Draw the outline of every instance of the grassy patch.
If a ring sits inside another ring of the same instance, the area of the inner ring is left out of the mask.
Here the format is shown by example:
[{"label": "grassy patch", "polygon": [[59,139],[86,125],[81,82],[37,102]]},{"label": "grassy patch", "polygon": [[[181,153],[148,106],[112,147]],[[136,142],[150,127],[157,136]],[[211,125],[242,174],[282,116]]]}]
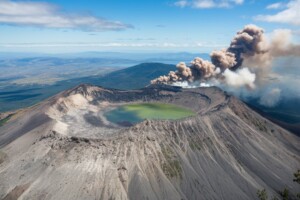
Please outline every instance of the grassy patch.
[{"label": "grassy patch", "polygon": [[204,146],[200,143],[202,142],[193,141],[189,141],[190,146],[193,151],[198,150],[200,151],[203,147]]},{"label": "grassy patch", "polygon": [[7,156],[4,152],[0,151],[0,164],[4,162],[7,157]]},{"label": "grassy patch", "polygon": [[162,165],[163,172],[170,178],[172,178],[177,177],[182,178],[182,169],[180,161],[176,159],[176,157],[173,153],[170,148],[164,148],[163,146],[162,151],[162,152],[166,160]]},{"label": "grassy patch", "polygon": [[213,146],[213,142],[211,138],[207,137],[202,139],[197,138],[189,140],[189,144],[192,150],[194,151],[198,150],[200,151],[204,148],[205,144],[207,146]]},{"label": "grassy patch", "polygon": [[9,115],[5,118],[0,120],[0,127],[4,125],[4,124],[10,120],[13,115],[14,114],[11,114]]},{"label": "grassy patch", "polygon": [[257,129],[258,128],[260,131],[267,132],[268,130],[264,123],[263,123],[259,121],[253,121],[253,123]]}]

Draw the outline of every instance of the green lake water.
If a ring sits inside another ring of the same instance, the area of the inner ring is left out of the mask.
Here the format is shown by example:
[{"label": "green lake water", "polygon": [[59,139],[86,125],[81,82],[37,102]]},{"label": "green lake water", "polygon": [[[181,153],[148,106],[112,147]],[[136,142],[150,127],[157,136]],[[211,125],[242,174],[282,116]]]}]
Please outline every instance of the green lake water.
[{"label": "green lake water", "polygon": [[184,118],[195,115],[195,113],[188,109],[174,105],[170,104],[154,103],[140,103],[138,104],[131,104],[118,107],[112,110],[105,113],[104,115],[107,119],[107,120],[120,125],[127,126],[140,122],[146,119],[155,119],[160,120],[169,119],[174,120]]}]

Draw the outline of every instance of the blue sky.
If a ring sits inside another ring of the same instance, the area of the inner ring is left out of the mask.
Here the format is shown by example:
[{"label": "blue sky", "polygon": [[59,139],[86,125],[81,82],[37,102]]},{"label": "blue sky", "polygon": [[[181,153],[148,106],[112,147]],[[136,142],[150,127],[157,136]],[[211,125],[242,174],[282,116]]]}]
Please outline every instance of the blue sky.
[{"label": "blue sky", "polygon": [[139,0],[66,0],[24,1],[0,0],[0,52],[32,52],[55,53],[90,51],[121,51],[144,52],[179,52],[183,51],[192,52],[208,52],[214,49],[219,49],[228,45],[235,32],[241,29],[247,24],[255,24],[264,28],[267,34],[276,29],[292,29],[294,42],[299,41],[300,19],[300,0],[275,1],[265,0],[160,0],[145,1]]}]

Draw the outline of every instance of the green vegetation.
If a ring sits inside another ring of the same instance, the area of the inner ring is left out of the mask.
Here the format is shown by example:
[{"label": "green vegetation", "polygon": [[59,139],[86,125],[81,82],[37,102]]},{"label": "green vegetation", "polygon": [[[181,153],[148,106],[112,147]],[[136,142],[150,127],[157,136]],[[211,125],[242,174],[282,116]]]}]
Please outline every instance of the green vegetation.
[{"label": "green vegetation", "polygon": [[189,144],[192,150],[194,151],[199,150],[200,151],[201,150],[203,146],[200,142],[196,142],[191,140],[190,142],[189,140]]},{"label": "green vegetation", "polygon": [[280,192],[280,194],[282,198],[282,200],[288,200],[289,198],[289,191],[286,187],[284,190]]},{"label": "green vegetation", "polygon": [[205,145],[208,146],[212,146],[213,144],[213,142],[211,138],[207,137],[202,139],[198,138],[197,138],[189,140],[189,144],[192,150],[194,151],[198,150],[200,151]]},{"label": "green vegetation", "polygon": [[7,157],[7,156],[4,152],[0,151],[0,164],[4,162],[4,161]]},{"label": "green vegetation", "polygon": [[[300,170],[296,170],[298,171],[294,173],[294,177],[293,181],[298,183],[299,185],[300,183]],[[300,192],[298,193],[296,194],[298,195],[296,195],[299,200],[300,198]]]},{"label": "green vegetation", "polygon": [[294,173],[294,177],[295,177],[293,180],[293,181],[298,183],[299,185],[300,183],[300,170],[296,170],[298,171]]},{"label": "green vegetation", "polygon": [[11,114],[7,116],[7,117],[0,120],[0,128],[2,126],[7,122],[8,122],[13,115],[14,114]]},{"label": "green vegetation", "polygon": [[260,131],[267,132],[268,130],[265,125],[266,124],[264,124],[261,122],[257,120],[252,122],[254,123],[253,124],[258,128],[259,128]]},{"label": "green vegetation", "polygon": [[259,190],[257,191],[257,195],[260,200],[268,200],[268,195],[265,189],[261,190]]},{"label": "green vegetation", "polygon": [[172,120],[179,119],[195,115],[195,113],[185,108],[179,107],[175,105],[158,103],[140,103],[138,104],[131,104],[122,106],[115,109],[106,113],[105,112],[105,117],[110,121],[117,123],[127,121],[131,123],[136,123],[144,120],[145,119],[170,119]]},{"label": "green vegetation", "polygon": [[178,177],[182,178],[182,170],[181,166],[180,161],[177,160],[175,155],[174,154],[171,150],[172,149],[168,148],[162,147],[162,152],[166,160],[167,161],[163,163],[162,166],[163,171],[169,178]]},{"label": "green vegetation", "polygon": [[[283,191],[279,191],[278,193],[281,197],[282,200],[286,200],[293,199],[295,198],[291,197],[293,195],[290,195],[290,191],[286,188],[285,187]],[[265,189],[261,189],[263,190],[258,190],[257,193],[257,197],[261,200],[268,200],[268,195]],[[300,170],[296,170],[298,171],[294,173],[294,177],[296,177],[292,180],[297,183],[300,184]],[[296,195],[297,199],[300,199],[300,193],[297,193]],[[278,198],[276,197],[274,197],[270,200],[278,200]]]}]

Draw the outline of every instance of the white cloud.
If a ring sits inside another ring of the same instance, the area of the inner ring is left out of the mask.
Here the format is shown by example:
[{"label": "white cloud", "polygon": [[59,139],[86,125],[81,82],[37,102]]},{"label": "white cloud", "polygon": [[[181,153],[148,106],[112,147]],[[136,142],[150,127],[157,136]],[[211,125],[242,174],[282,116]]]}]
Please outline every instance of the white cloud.
[{"label": "white cloud", "polygon": [[181,0],[176,2],[175,1],[174,5],[180,7],[185,7],[189,6],[189,7],[201,9],[214,8],[221,8],[230,7],[236,5],[242,4],[245,1],[243,0]]},{"label": "white cloud", "polygon": [[194,1],[193,3],[193,7],[198,8],[209,8],[216,7],[216,3],[212,0],[197,0],[199,1]]},{"label": "white cloud", "polygon": [[289,24],[296,25],[300,25],[300,0],[292,0],[286,5],[286,9],[283,10],[273,15],[259,15],[255,17],[256,20],[270,22],[284,23]]},{"label": "white cloud", "polygon": [[53,5],[45,3],[27,2],[14,2],[7,0],[1,0],[0,3],[0,14],[3,15],[9,15],[7,16],[16,15],[28,15],[30,12],[30,15],[34,16],[38,15],[45,15],[50,14],[55,10],[58,8]]},{"label": "white cloud", "polygon": [[274,3],[267,6],[266,8],[269,9],[278,9],[284,7],[284,4],[280,2],[276,3]]},{"label": "white cloud", "polygon": [[224,45],[212,44],[189,43],[176,43],[170,42],[150,43],[152,42],[143,43],[119,42],[97,43],[89,43],[81,42],[83,43],[78,42],[80,43],[0,43],[0,48],[27,48],[48,47],[146,47],[167,48],[196,48],[201,47],[206,48],[221,47],[219,46],[224,47]]},{"label": "white cloud", "polygon": [[235,0],[233,1],[237,4],[243,4],[244,0]]},{"label": "white cloud", "polygon": [[182,0],[175,2],[174,5],[182,8],[187,6],[188,5],[188,1],[184,0]]},{"label": "white cloud", "polygon": [[122,30],[132,28],[132,26],[127,24],[122,23],[118,21],[111,21],[101,18],[89,15],[84,16],[80,15],[76,15],[71,13],[64,14],[60,12],[57,6],[51,4],[25,1],[21,2],[21,1],[16,2],[9,0],[0,0],[0,24],[18,25],[29,26],[33,26],[49,28],[58,28],[77,29],[87,31],[95,31]]}]

